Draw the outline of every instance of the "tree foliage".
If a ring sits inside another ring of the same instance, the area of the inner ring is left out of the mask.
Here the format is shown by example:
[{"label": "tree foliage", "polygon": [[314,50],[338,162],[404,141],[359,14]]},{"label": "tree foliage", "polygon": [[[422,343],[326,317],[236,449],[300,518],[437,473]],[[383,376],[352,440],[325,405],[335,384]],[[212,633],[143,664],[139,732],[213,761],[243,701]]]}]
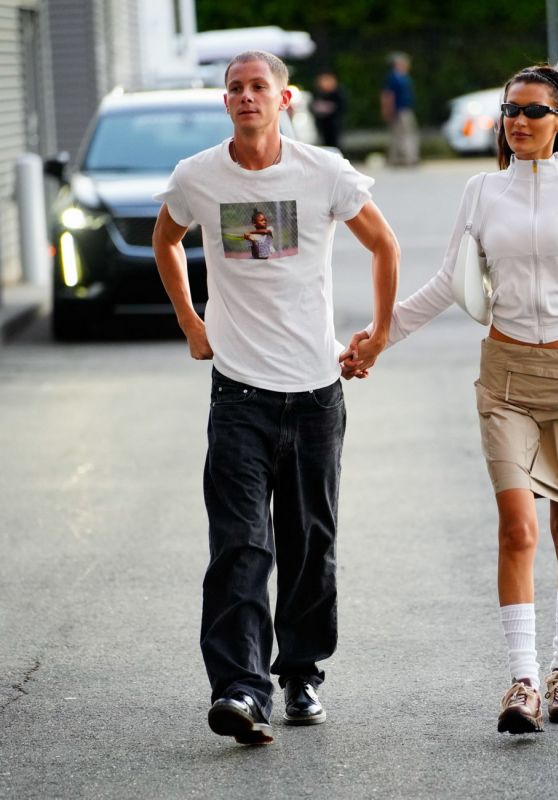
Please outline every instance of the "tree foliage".
[{"label": "tree foliage", "polygon": [[307,89],[312,89],[314,75],[325,66],[334,70],[348,90],[350,99],[348,126],[371,127],[379,123],[378,97],[386,71],[386,57],[392,50],[403,50],[411,55],[417,94],[417,110],[421,125],[437,125],[446,117],[448,99],[465,92],[502,85],[509,75],[525,65],[544,60],[546,56],[546,13],[544,0],[471,0],[456,3],[428,0],[330,0],[304,4],[297,0],[270,0],[258,5],[247,2],[236,5],[232,14],[228,0],[197,0],[198,30],[267,25],[279,25],[287,30],[307,30],[317,44],[316,53],[308,60],[290,63],[295,81]]}]

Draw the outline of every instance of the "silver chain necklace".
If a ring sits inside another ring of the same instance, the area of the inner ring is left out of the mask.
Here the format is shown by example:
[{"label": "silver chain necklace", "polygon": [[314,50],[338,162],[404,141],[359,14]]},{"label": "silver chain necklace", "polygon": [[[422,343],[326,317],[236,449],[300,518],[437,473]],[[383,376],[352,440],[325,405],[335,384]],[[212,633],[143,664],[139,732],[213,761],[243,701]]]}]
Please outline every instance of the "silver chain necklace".
[{"label": "silver chain necklace", "polygon": [[[234,162],[240,167],[244,169],[247,169],[240,161],[238,158],[234,137],[231,141],[231,156]],[[280,146],[277,155],[273,161],[269,166],[273,166],[279,163],[281,159],[282,153],[282,142],[280,142]]]}]

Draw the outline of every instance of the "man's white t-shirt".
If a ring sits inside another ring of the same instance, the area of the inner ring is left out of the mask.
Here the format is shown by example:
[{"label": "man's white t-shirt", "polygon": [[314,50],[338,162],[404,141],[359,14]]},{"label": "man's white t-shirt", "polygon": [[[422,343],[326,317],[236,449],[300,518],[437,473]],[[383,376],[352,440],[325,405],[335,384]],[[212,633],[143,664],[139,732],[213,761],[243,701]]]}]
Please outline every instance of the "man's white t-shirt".
[{"label": "man's white t-shirt", "polygon": [[[214,366],[228,378],[260,388],[284,392],[308,391],[332,384],[339,376],[339,347],[334,334],[331,266],[332,246],[336,221],[352,220],[370,198],[369,188],[375,181],[355,170],[347,160],[334,153],[282,137],[282,155],[279,163],[262,170],[245,170],[230,158],[229,140],[178,163],[165,190],[155,197],[166,203],[173,221],[186,228],[195,222],[201,225],[207,269],[208,299],[205,316],[207,337],[214,354]],[[257,235],[260,241],[267,239],[267,246],[256,251],[253,237]]]}]

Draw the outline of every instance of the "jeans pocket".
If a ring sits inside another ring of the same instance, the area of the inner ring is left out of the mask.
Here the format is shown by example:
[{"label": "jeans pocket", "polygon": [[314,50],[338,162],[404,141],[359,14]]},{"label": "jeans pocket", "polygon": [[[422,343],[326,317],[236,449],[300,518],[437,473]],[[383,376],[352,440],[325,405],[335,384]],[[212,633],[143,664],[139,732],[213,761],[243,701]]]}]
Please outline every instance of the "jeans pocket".
[{"label": "jeans pocket", "polygon": [[312,390],[312,397],[314,402],[319,408],[326,409],[335,409],[342,405],[344,398],[340,379],[337,381],[329,386],[318,389]]},{"label": "jeans pocket", "polygon": [[256,395],[256,388],[233,380],[222,375],[215,371],[212,379],[211,398],[211,406],[244,403]]}]

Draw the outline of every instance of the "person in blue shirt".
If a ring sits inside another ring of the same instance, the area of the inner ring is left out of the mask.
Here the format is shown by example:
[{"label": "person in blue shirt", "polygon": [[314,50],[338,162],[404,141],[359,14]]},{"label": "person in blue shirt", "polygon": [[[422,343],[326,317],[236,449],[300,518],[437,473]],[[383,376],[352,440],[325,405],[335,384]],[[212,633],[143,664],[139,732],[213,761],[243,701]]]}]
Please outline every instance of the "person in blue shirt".
[{"label": "person in blue shirt", "polygon": [[388,162],[395,166],[408,166],[417,164],[419,160],[419,142],[418,129],[414,112],[415,99],[413,81],[409,74],[411,63],[409,56],[403,53],[394,53],[389,57],[390,69],[385,81],[380,97],[382,119],[390,125],[391,138],[388,153]]}]

